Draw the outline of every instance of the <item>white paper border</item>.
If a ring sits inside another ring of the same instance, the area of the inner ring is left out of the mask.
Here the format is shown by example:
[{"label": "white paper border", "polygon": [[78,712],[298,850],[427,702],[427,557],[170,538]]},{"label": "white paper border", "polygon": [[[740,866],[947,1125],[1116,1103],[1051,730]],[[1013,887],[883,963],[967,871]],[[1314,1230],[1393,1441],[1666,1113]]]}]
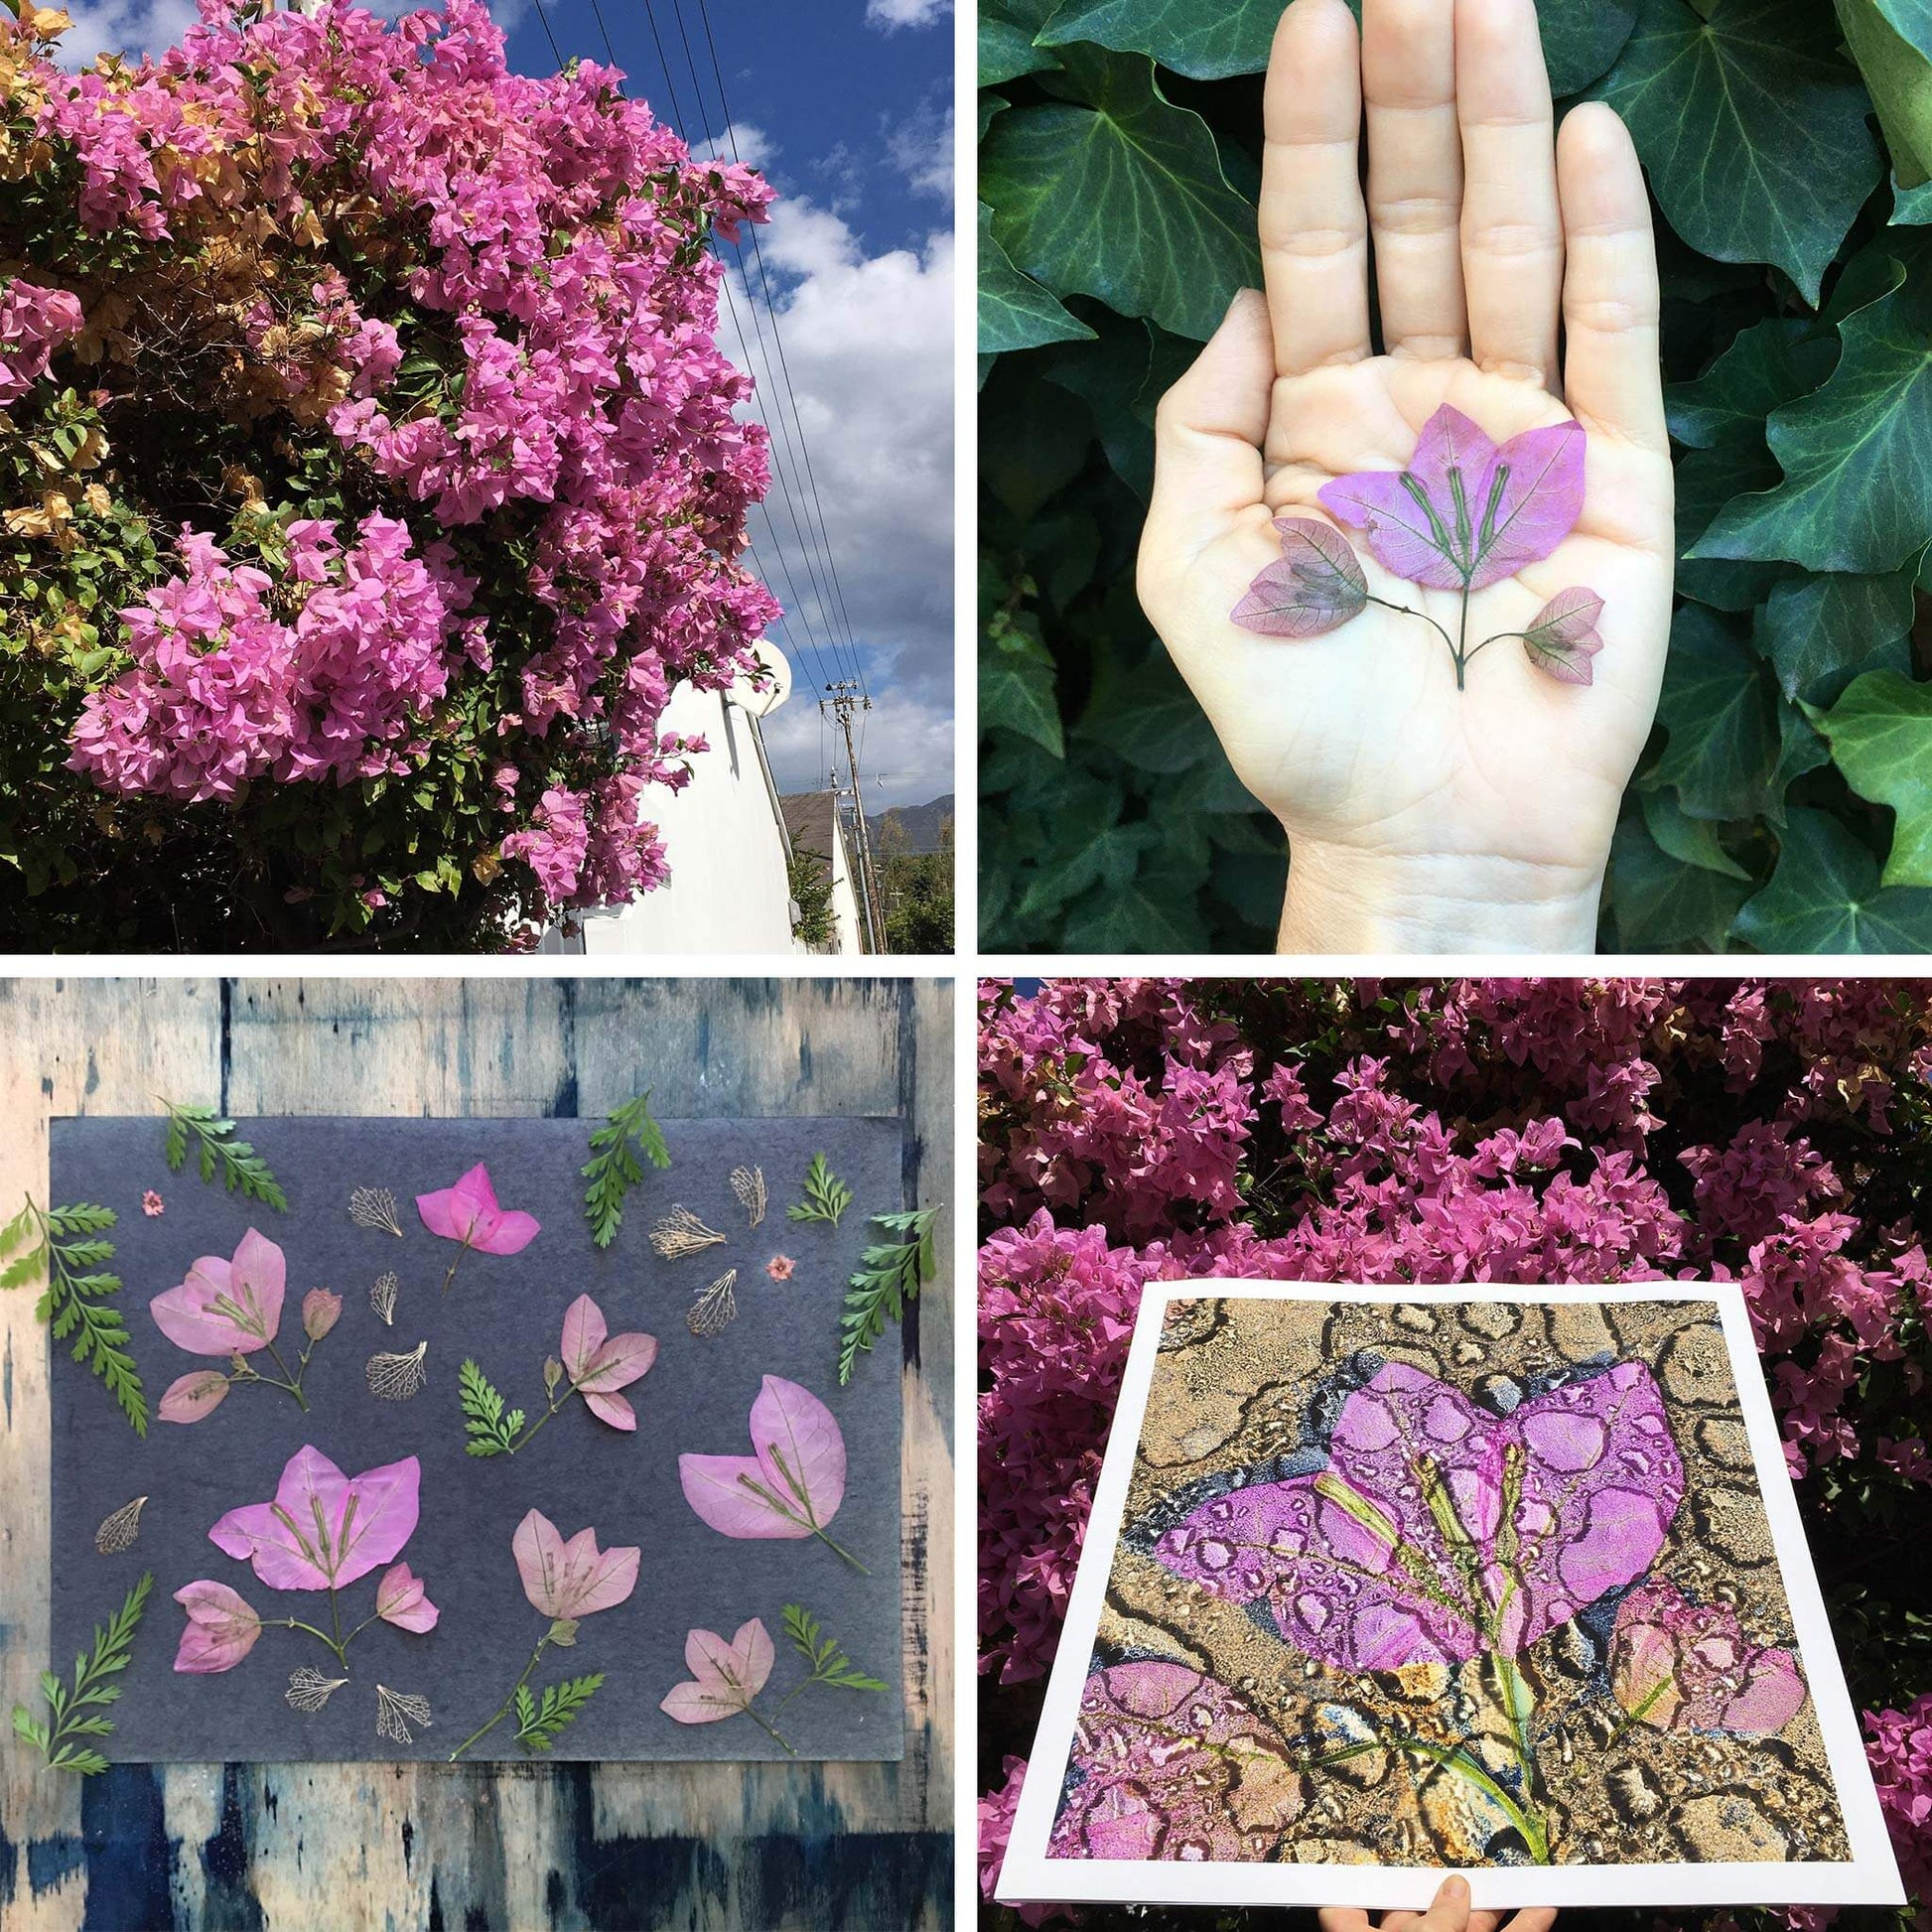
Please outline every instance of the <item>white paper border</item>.
[{"label": "white paper border", "polygon": [[1066,1618],[995,1896],[1008,1903],[1049,1900],[1274,1905],[1306,1904],[1422,1910],[1443,1876],[1437,1867],[1050,1859],[1046,1851],[1122,1522],[1165,1318],[1171,1306],[1207,1299],[1311,1300],[1324,1303],[1592,1305],[1622,1302],[1711,1302],[1717,1306],[1797,1643],[1835,1781],[1852,1857],[1849,1863],[1752,1863],[1476,1867],[1467,1872],[1474,1907],[1734,1904],[1903,1904],[1903,1892],[1808,1548],[1738,1285],[1669,1282],[1542,1289],[1480,1284],[1375,1286],[1201,1280],[1146,1287]]}]

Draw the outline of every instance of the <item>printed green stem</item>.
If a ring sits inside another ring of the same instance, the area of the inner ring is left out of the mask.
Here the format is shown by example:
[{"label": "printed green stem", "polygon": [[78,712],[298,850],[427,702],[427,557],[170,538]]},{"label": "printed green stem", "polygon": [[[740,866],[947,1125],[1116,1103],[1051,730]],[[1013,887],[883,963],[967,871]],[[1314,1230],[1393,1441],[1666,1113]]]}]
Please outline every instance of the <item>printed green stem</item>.
[{"label": "printed green stem", "polygon": [[1666,1676],[1646,1694],[1636,1707],[1628,1711],[1614,1728],[1602,1747],[1606,1753],[1617,1744],[1628,1729],[1643,1719],[1671,1687],[1674,1680]]},{"label": "printed green stem", "polygon": [[508,1695],[492,1717],[478,1730],[451,1753],[448,1761],[454,1762],[493,1728],[512,1710],[517,1692],[524,1688],[551,1639],[547,1629]]}]

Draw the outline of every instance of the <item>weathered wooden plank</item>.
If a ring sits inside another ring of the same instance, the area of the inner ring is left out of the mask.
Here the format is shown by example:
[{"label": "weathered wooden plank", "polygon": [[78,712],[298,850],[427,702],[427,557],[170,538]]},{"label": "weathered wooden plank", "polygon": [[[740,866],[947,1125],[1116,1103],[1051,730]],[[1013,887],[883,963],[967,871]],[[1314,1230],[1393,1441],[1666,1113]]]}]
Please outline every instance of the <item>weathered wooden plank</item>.
[{"label": "weathered wooden plank", "polygon": [[[448,1926],[935,1927],[950,1923],[952,1485],[949,1456],[952,1294],[949,1210],[939,1238],[942,1272],[903,1334],[907,1756],[903,1764],[856,1766],[124,1766],[89,1787],[83,1809],[68,1781],[33,1783],[8,1759],[0,1891],[10,1927],[128,1926]],[[902,1112],[915,1126],[906,1174],[914,1198],[943,1198],[951,1184],[951,997],[941,982],[561,980],[523,977],[456,980],[166,982],[143,991],[130,1027],[124,982],[71,982],[62,1003],[46,981],[0,989],[9,1116],[33,1123],[32,1151],[0,1150],[0,1183],[45,1186],[49,1113],[141,1111],[154,1089],[210,1096],[235,1113],[596,1114],[647,1084],[661,1114]],[[0,1478],[0,1528],[19,1522],[31,1598],[29,1643],[0,1626],[0,1688],[30,1677],[45,1647],[45,1524],[25,1501],[46,1484],[46,1395],[40,1334],[3,1304],[4,1335],[43,1379],[19,1387]],[[33,1090],[42,1057],[60,1070],[47,1093]]]}]

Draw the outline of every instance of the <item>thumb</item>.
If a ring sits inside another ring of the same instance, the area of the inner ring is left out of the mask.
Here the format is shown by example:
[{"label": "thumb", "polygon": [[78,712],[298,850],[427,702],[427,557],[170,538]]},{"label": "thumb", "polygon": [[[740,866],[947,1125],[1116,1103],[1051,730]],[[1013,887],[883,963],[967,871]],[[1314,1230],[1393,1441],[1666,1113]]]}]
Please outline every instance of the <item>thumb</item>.
[{"label": "thumb", "polygon": [[1422,1921],[1418,1932],[1464,1932],[1469,1923],[1471,1894],[1466,1880],[1458,1875],[1450,1875],[1444,1880]]},{"label": "thumb", "polygon": [[1266,300],[1259,291],[1245,290],[1236,297],[1222,322],[1189,369],[1164,396],[1157,411],[1155,476],[1143,548],[1145,561],[1157,546],[1159,568],[1176,569],[1225,531],[1231,516],[1263,500],[1264,477],[1262,448],[1267,432],[1275,371],[1273,342]]}]

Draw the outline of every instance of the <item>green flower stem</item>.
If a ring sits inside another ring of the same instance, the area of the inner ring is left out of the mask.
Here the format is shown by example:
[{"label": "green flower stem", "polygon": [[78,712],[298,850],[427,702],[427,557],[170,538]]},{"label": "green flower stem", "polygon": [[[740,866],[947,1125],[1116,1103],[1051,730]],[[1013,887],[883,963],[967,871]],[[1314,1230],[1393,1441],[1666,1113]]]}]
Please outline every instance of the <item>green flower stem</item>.
[{"label": "green flower stem", "polygon": [[446,1275],[442,1290],[446,1296],[452,1284],[463,1254],[469,1250],[470,1243],[466,1240],[458,1244],[457,1252]]},{"label": "green flower stem", "polygon": [[[748,1701],[742,1708],[787,1754],[795,1757],[796,1751],[777,1729],[773,1724],[769,1722]],[[784,1707],[782,1702],[777,1710],[781,1713]],[[784,1702],[790,1702],[788,1697]]]},{"label": "green flower stem", "polygon": [[[293,1376],[271,1339],[265,1343],[267,1351],[282,1373],[283,1381],[274,1385],[283,1387],[295,1397],[300,1408],[306,1413],[310,1408],[300,1386],[300,1374]],[[302,1358],[302,1367],[306,1371],[308,1357],[306,1351]],[[273,1378],[261,1377],[257,1375],[256,1379],[272,1382]]]},{"label": "green flower stem", "polygon": [[452,1752],[448,1761],[455,1762],[508,1715],[513,1706],[517,1692],[524,1688],[551,1640],[550,1631],[546,1630],[545,1634],[539,1641],[511,1691],[492,1717],[469,1738]]},{"label": "green flower stem", "polygon": [[1367,598],[1367,602],[1398,614],[1417,618],[1435,627],[1453,656],[1457,653],[1454,641],[1444,626],[1427,613],[1380,598],[1370,594]]},{"label": "green flower stem", "polygon": [[1454,647],[1457,691],[1463,690],[1467,655],[1465,648],[1469,594],[1469,585],[1465,578],[1462,589],[1457,641]]},{"label": "green flower stem", "polygon": [[334,1653],[345,1672],[348,1668],[345,1651],[355,1632],[351,1632],[348,1640],[340,1637],[340,1620],[337,1625],[338,1635],[334,1636],[312,1624],[291,1617],[280,1619],[260,1619],[264,1627],[284,1627],[305,1632],[317,1638]]},{"label": "green flower stem", "polygon": [[[873,1574],[855,1556],[826,1534],[809,1511],[801,1514],[769,1489],[742,1474],[738,1479],[741,1485],[785,1519],[805,1529],[824,1543],[863,1575]],[[778,1458],[780,1469],[785,1469],[782,1458]],[[785,1470],[788,1483],[792,1480]]]},{"label": "green flower stem", "polygon": [[529,1425],[507,1448],[505,1452],[513,1455],[519,1448],[524,1447],[534,1436],[568,1401],[570,1397],[578,1392],[578,1385],[570,1382],[561,1394],[553,1399],[545,1413],[535,1422]]}]

